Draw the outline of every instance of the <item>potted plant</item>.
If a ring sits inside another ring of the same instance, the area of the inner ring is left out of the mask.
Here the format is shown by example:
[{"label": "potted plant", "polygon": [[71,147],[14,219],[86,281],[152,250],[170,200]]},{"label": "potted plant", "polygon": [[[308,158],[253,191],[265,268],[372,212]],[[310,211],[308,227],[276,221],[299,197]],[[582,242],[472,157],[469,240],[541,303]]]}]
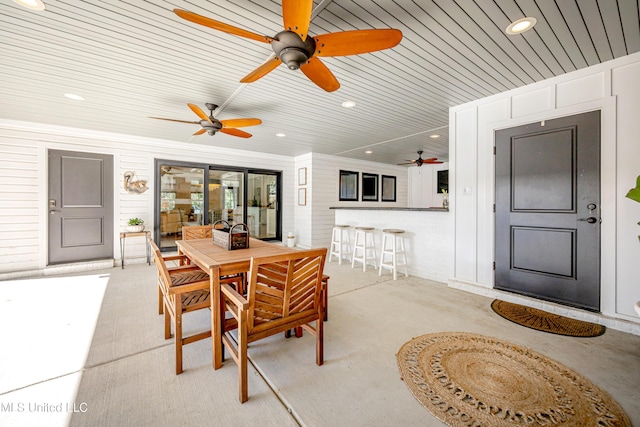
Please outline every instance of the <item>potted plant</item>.
[{"label": "potted plant", "polygon": [[[636,183],[636,187],[629,190],[629,191],[626,195],[626,197],[630,199],[640,203],[640,174],[637,178]],[[638,235],[638,239],[640,240],[640,235]],[[638,222],[638,225],[640,225],[640,222]]]},{"label": "potted plant", "polygon": [[144,229],[144,220],[136,217],[134,218],[130,218],[128,221],[127,231],[132,232],[142,232]]}]

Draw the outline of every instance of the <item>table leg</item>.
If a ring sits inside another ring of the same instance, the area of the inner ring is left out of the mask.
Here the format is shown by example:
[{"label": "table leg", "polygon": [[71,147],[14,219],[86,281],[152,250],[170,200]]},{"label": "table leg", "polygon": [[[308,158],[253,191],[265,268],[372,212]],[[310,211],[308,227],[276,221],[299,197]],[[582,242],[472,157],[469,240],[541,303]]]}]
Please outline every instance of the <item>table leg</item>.
[{"label": "table leg", "polygon": [[221,309],[220,280],[220,273],[219,268],[213,268],[209,270],[210,280],[210,285],[211,317],[212,345],[213,369],[219,369],[222,365],[222,332],[221,321],[225,321],[220,314]]},{"label": "table leg", "polygon": [[124,247],[125,237],[120,237],[120,241],[121,259],[121,267],[123,270],[124,266]]},{"label": "table leg", "polygon": [[146,252],[148,265],[150,265],[150,245],[149,241],[151,238],[150,232],[147,232],[146,236],[145,234],[146,243]]}]

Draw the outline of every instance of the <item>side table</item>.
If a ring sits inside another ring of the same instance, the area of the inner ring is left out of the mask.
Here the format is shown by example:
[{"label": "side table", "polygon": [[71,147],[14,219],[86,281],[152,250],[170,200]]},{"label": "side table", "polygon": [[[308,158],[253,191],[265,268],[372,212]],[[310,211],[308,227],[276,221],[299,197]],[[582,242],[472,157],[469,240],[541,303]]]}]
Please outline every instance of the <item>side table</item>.
[{"label": "side table", "polygon": [[148,241],[151,237],[151,231],[142,231],[140,232],[121,232],[120,235],[121,264],[121,267],[124,268],[125,260],[124,253],[125,255],[125,242],[126,238],[131,237],[145,237],[145,241],[147,261],[148,265],[150,265],[150,246]]}]

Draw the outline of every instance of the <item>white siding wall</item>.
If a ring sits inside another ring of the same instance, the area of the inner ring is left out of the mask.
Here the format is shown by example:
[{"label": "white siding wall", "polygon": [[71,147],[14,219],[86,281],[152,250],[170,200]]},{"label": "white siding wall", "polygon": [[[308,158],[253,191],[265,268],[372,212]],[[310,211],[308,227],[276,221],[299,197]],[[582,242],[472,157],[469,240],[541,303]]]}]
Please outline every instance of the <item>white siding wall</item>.
[{"label": "white siding wall", "polygon": [[0,271],[38,268],[40,237],[38,230],[39,216],[39,175],[40,171],[37,144],[33,142],[26,144],[18,140],[0,135]]},{"label": "white siding wall", "polygon": [[[298,212],[307,214],[300,218],[296,214],[296,227],[300,229],[299,244],[305,247],[329,247],[332,228],[335,223],[335,212],[329,207],[342,206],[353,206],[366,207],[370,206],[407,207],[407,189],[408,177],[406,168],[392,165],[364,161],[314,153],[296,160],[296,168],[306,166],[308,183],[307,188],[307,205],[304,210],[298,207]],[[359,171],[361,179],[361,172],[385,175],[396,176],[396,202],[381,202],[379,196],[379,202],[349,202],[339,201],[339,170]]]},{"label": "white siding wall", "polygon": [[[601,259],[602,313],[619,319],[639,322],[632,305],[640,299],[636,266],[640,260],[640,245],[636,237],[639,233],[640,205],[624,197],[628,190],[635,185],[636,176],[640,174],[640,119],[640,53],[628,56],[450,109],[450,186],[452,195],[451,206],[455,213],[454,273],[450,285],[460,287],[493,289],[494,216],[492,210],[494,198],[493,133],[497,129],[594,110],[602,110],[602,156],[601,161],[602,179],[602,242]],[[465,187],[472,191],[463,192]]]},{"label": "white siding wall", "polygon": [[[278,170],[283,172],[283,240],[291,230],[301,247],[328,246],[335,217],[331,206],[372,206],[407,206],[407,168],[311,153],[296,158],[272,155],[248,156],[246,151],[217,148],[213,145],[188,144],[72,129],[39,124],[0,120],[0,181],[6,184],[0,184],[0,274],[36,270],[45,270],[47,266],[47,151],[51,149],[102,153],[114,155],[114,259],[120,263],[119,232],[125,228],[128,218],[136,216],[144,219],[147,230],[154,229],[154,159],[161,159]],[[397,176],[396,202],[338,202],[338,176],[341,169]],[[130,194],[123,189],[123,173],[134,170],[138,179],[147,180],[149,190],[142,194]],[[126,258],[140,262],[145,256],[144,239],[131,239],[126,242]],[[307,167],[307,185],[298,186],[298,168]],[[306,188],[306,206],[298,206],[298,188]]]},{"label": "white siding wall", "polygon": [[[163,140],[152,140],[129,136],[109,134],[35,124],[0,120],[0,210],[0,273],[16,272],[32,270],[44,270],[47,266],[47,151],[51,149],[112,154],[114,158],[114,260],[120,260],[119,232],[126,226],[128,218],[136,216],[144,219],[147,230],[153,229],[154,191],[153,175],[154,159],[162,159],[276,170],[283,172],[283,233],[293,229],[296,177],[293,157],[264,154],[249,157],[245,151],[218,148],[214,145],[186,144]],[[130,194],[123,189],[123,172],[133,169],[139,179],[148,181],[149,190],[142,194]],[[145,257],[144,239],[129,239],[126,244],[126,258]]]}]

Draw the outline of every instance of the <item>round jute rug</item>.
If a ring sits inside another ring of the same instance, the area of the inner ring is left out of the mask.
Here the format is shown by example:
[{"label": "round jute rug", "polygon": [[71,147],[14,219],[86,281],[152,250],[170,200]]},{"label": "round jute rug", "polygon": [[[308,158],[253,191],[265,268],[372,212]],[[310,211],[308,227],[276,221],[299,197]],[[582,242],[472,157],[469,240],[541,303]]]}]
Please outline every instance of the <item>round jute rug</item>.
[{"label": "round jute rug", "polygon": [[434,416],[451,426],[631,426],[630,420],[616,401],[586,378],[565,366],[530,349],[490,337],[469,333],[447,332],[419,336],[404,344],[396,355],[402,378],[413,394]]}]

